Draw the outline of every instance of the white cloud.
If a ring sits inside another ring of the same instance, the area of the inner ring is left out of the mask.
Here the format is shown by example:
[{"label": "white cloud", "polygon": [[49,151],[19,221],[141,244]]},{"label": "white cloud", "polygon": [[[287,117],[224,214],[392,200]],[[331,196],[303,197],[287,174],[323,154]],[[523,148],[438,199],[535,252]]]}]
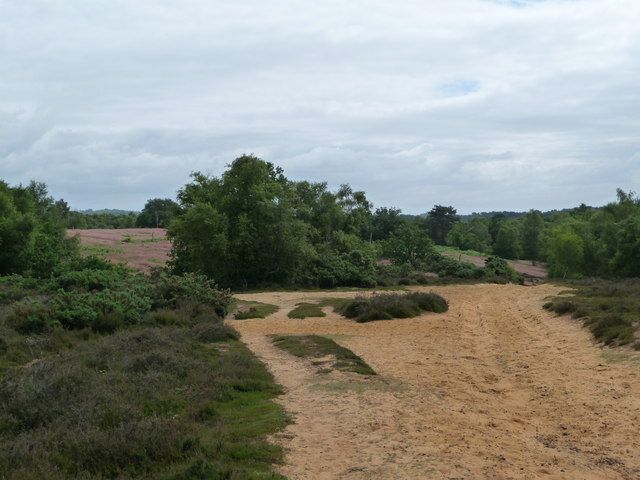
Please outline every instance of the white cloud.
[{"label": "white cloud", "polygon": [[284,167],[291,178],[327,179],[333,187],[346,181],[366,191],[376,203],[394,205],[414,213],[428,210],[435,203],[450,203],[464,210],[547,208],[602,202],[613,197],[615,186],[633,190],[640,177],[640,93],[636,84],[640,71],[640,1],[560,0],[517,2],[472,0],[387,2],[382,0],[326,1],[259,0],[240,2],[186,0],[182,2],[106,0],[0,0],[0,177],[15,183],[35,178],[49,182],[52,192],[71,201],[78,208],[120,207],[140,208],[149,196],[172,195],[195,169],[217,173],[240,152],[254,152]]}]

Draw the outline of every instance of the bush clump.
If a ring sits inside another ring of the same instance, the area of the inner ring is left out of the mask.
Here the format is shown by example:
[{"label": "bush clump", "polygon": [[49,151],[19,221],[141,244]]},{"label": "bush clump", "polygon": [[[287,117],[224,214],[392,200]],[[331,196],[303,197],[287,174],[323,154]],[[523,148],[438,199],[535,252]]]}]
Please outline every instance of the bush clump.
[{"label": "bush clump", "polygon": [[346,317],[361,322],[399,318],[408,318],[417,316],[425,312],[441,313],[448,310],[448,303],[443,297],[432,292],[414,292],[403,294],[375,294],[369,297],[359,296],[339,307],[339,312]]},{"label": "bush clump", "polygon": [[210,322],[206,323],[199,323],[192,328],[192,332],[197,340],[201,342],[208,343],[218,342],[232,340],[238,340],[240,337],[239,333],[231,327],[220,322]]},{"label": "bush clump", "polygon": [[615,280],[588,279],[570,282],[572,297],[559,296],[545,303],[543,307],[560,315],[571,313],[572,317],[583,321],[593,334],[595,339],[607,345],[624,345],[633,343],[636,339],[636,333],[638,326],[638,312],[640,312],[640,281],[636,279]]}]

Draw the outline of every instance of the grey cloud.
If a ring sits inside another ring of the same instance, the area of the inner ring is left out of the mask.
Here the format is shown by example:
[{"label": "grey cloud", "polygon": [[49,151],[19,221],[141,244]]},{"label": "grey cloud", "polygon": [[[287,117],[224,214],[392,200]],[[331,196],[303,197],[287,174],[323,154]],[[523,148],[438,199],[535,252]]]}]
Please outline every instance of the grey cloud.
[{"label": "grey cloud", "polygon": [[602,2],[597,0],[522,2],[470,0],[389,2],[385,1],[322,2],[273,0],[234,2],[186,0],[177,4],[150,1],[0,0],[0,177],[15,183],[35,178],[49,182],[53,194],[67,198],[77,208],[140,208],[148,196],[173,195],[194,169],[218,174],[237,155],[250,151],[284,167],[289,177],[327,180],[334,187],[346,181],[367,192],[376,203],[394,205],[413,213],[425,211],[434,203],[451,203],[463,210],[550,208],[608,201],[617,185],[630,190],[640,181],[640,94],[635,83],[640,73],[640,4],[636,1]]}]

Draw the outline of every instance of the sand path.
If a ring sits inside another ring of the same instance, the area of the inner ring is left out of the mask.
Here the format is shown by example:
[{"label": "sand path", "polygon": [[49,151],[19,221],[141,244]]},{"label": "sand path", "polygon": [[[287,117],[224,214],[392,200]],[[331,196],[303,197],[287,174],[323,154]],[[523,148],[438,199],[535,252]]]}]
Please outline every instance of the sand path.
[{"label": "sand path", "polygon": [[[418,318],[358,324],[333,314],[321,319],[292,320],[285,315],[296,303],[331,296],[354,296],[347,292],[296,292],[237,295],[243,299],[277,303],[282,309],[267,319],[230,321],[242,334],[243,341],[266,363],[287,392],[279,399],[295,420],[277,439],[288,451],[281,472],[291,479],[583,479],[640,479],[640,359],[600,348],[593,344],[589,333],[574,321],[545,312],[541,307],[545,297],[560,291],[550,284],[533,287],[486,285],[432,287],[451,302],[447,314],[428,314]],[[353,374],[319,374],[312,364],[274,348],[266,335],[275,333],[326,334],[358,354],[379,373],[379,377],[363,378]]]}]

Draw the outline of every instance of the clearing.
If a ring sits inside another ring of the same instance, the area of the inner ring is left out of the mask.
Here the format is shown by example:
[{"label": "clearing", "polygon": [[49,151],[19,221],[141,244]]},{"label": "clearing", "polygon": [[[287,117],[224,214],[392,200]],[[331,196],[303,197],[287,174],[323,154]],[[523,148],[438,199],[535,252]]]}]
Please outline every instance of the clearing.
[{"label": "clearing", "polygon": [[[531,261],[525,260],[506,260],[512,267],[517,272],[526,277],[529,277],[533,279],[543,279],[547,278],[548,274],[546,267],[542,262],[532,266]],[[485,260],[488,255],[476,253],[478,254],[474,254],[449,247],[439,247],[437,250],[442,254],[460,261],[464,261],[469,262],[478,267],[485,267]]]},{"label": "clearing", "polygon": [[96,254],[116,262],[126,262],[130,267],[147,272],[153,266],[164,266],[168,260],[171,247],[171,243],[166,237],[166,230],[159,228],[130,228],[128,229],[71,229],[66,231],[69,237],[78,237],[84,250],[88,253]]},{"label": "clearing", "polygon": [[[327,297],[353,297],[355,292],[279,292],[236,295],[239,299],[279,305],[279,310],[265,319],[228,320],[242,335],[242,339],[267,365],[287,392],[279,399],[295,421],[273,440],[286,448],[285,464],[279,470],[291,479],[540,479],[640,479],[640,356],[629,351],[603,349],[594,343],[590,334],[580,323],[542,310],[546,297],[557,294],[562,288],[546,284],[533,287],[482,284],[411,289],[437,292],[449,300],[450,311],[440,314],[429,313],[415,318],[359,323],[342,318],[325,306],[326,318],[291,319],[286,315],[301,302],[316,302]],[[309,359],[297,357],[272,345],[272,335],[325,335],[354,352],[378,373],[374,377],[340,371],[320,372]]]}]

